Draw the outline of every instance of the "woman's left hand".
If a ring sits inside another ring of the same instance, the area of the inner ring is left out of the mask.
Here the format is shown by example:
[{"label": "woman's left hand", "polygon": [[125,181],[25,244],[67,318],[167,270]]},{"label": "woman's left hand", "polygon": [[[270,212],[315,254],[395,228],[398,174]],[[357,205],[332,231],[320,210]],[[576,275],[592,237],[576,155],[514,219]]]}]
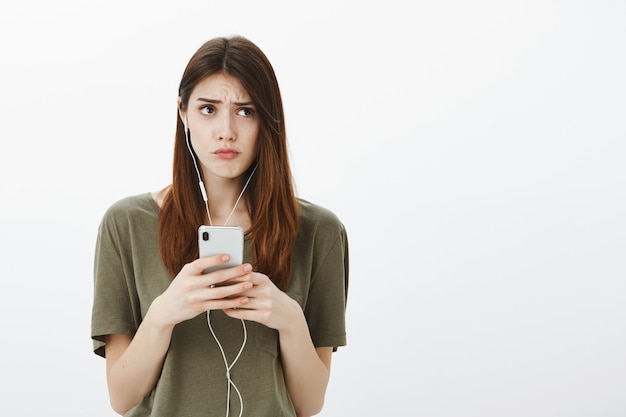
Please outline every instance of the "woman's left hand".
[{"label": "woman's left hand", "polygon": [[322,407],[330,373],[332,347],[315,347],[311,338],[303,310],[299,304],[286,293],[282,291],[264,274],[257,272],[252,272],[252,268],[247,264],[243,267],[248,269],[249,273],[231,279],[232,282],[248,281],[253,284],[252,288],[243,291],[239,294],[245,302],[240,307],[223,310],[229,317],[257,322],[279,331],[279,343],[281,359],[288,391],[298,415],[307,416],[319,413]]},{"label": "woman's left hand", "polygon": [[245,276],[236,278],[240,282],[246,280],[252,283],[253,287],[238,295],[248,297],[249,300],[240,308],[224,310],[224,313],[233,318],[254,321],[279,331],[288,329],[293,323],[294,314],[303,314],[299,304],[276,286],[267,276],[261,273],[252,271]]}]

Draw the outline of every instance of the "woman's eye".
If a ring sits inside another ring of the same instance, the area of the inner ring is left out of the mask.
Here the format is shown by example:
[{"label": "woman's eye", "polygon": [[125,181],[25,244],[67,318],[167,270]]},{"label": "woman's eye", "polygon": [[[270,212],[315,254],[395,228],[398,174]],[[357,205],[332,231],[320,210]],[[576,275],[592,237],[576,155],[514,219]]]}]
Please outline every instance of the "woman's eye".
[{"label": "woman's eye", "polygon": [[253,109],[251,108],[241,108],[238,112],[237,114],[241,116],[247,117],[251,117],[253,114]]},{"label": "woman's eye", "polygon": [[200,108],[200,112],[203,114],[207,115],[210,114],[212,114],[216,111],[210,106],[203,106]]}]

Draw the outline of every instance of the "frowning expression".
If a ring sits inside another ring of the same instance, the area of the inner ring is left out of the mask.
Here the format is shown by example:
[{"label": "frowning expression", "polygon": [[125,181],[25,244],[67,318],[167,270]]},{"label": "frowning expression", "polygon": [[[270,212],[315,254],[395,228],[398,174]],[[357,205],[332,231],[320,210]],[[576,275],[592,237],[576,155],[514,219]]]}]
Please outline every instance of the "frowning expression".
[{"label": "frowning expression", "polygon": [[247,92],[236,78],[224,73],[220,73],[209,77],[199,83],[192,91],[186,110],[181,110],[180,115],[184,123],[186,122],[190,132],[191,143],[201,165],[205,181],[211,182],[216,179],[240,179],[256,158],[258,150],[259,121],[255,106]]}]

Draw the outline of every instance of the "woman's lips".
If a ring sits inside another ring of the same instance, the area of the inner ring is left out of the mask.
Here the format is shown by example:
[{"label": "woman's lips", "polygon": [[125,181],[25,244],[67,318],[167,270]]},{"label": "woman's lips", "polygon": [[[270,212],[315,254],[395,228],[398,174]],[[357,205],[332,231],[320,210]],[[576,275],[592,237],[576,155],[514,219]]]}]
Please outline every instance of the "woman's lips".
[{"label": "woman's lips", "polygon": [[233,149],[219,149],[214,152],[214,153],[218,158],[223,159],[232,159],[238,156],[240,152],[238,152]]}]

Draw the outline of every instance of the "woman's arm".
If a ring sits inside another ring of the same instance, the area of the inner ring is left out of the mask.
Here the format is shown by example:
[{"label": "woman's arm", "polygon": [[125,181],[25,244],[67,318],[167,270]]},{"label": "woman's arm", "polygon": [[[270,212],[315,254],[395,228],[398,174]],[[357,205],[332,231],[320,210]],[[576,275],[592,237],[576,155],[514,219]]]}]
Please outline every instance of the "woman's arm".
[{"label": "woman's arm", "polygon": [[110,402],[114,411],[121,415],[125,414],[128,410],[139,403],[155,386],[170,342],[173,326],[162,326],[153,319],[152,305],[134,337],[128,335],[118,334],[108,335],[105,340],[107,380]]},{"label": "woman's arm", "polygon": [[281,356],[287,387],[298,416],[303,417],[308,417],[319,413],[322,409],[329,380],[332,351],[332,347],[325,347],[315,348],[310,336],[309,329],[300,306],[294,300],[296,310],[293,315],[293,323],[290,328],[286,328],[279,332]]}]

